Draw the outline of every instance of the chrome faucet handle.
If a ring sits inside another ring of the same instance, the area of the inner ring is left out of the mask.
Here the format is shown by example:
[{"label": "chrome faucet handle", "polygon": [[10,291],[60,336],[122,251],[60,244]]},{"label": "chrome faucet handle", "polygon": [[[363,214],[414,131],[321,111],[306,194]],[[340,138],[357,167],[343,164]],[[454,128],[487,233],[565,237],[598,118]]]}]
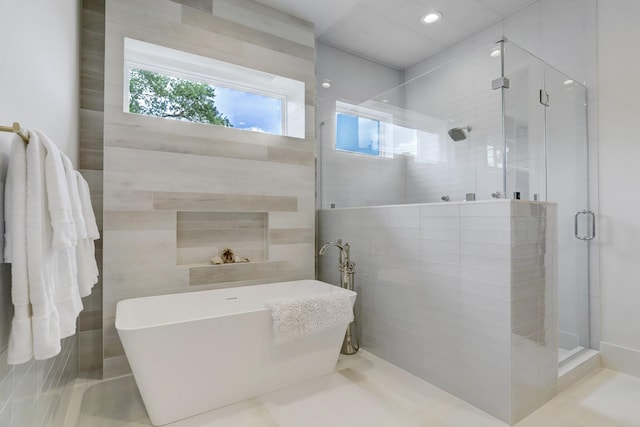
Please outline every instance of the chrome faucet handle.
[{"label": "chrome faucet handle", "polygon": [[355,272],[355,267],[356,263],[352,261],[351,261],[347,263],[347,273],[354,274]]}]

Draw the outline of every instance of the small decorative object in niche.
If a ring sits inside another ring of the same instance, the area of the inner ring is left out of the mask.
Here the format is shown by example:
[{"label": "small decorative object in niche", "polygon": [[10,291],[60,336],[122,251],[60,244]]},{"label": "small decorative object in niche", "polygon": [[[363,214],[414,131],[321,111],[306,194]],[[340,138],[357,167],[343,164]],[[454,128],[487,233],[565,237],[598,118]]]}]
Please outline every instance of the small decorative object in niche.
[{"label": "small decorative object in niche", "polygon": [[241,263],[247,263],[251,261],[245,257],[240,257],[234,254],[233,250],[229,248],[226,248],[221,251],[220,256],[211,258],[211,263],[216,265],[220,264]]}]

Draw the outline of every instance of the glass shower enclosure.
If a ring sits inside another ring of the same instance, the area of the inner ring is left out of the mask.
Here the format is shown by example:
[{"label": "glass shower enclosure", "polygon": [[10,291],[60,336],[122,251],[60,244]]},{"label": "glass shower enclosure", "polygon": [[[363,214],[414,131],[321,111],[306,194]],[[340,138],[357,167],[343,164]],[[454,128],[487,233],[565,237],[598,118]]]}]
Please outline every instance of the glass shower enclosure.
[{"label": "glass shower enclosure", "polygon": [[589,204],[588,146],[587,129],[587,93],[585,87],[570,77],[547,64],[513,43],[502,42],[504,53],[504,75],[509,77],[510,87],[504,90],[505,144],[509,151],[506,172],[506,193],[520,192],[521,197],[531,199],[537,194],[541,199],[556,203],[558,207],[558,269],[557,273],[558,293],[558,355],[560,364],[589,346],[589,241],[595,237],[595,219]]},{"label": "glass shower enclosure", "polygon": [[584,86],[510,41],[503,39],[438,66],[395,88],[357,105],[341,103],[337,106],[336,123],[340,115],[366,119],[369,125],[377,123],[374,151],[370,142],[366,149],[354,154],[340,149],[339,135],[326,132],[319,156],[319,172],[318,203],[320,208],[388,205],[506,198],[553,202],[558,204],[557,278],[558,288],[558,353],[560,362],[589,347],[589,240],[594,237],[594,220],[589,204],[587,120],[587,91]]}]

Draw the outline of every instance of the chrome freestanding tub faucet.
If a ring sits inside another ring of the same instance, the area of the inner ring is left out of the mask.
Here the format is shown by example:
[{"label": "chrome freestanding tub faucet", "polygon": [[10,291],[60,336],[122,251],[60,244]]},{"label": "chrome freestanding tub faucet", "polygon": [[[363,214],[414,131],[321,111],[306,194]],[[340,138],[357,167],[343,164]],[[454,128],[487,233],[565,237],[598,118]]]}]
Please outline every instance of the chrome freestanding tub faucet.
[{"label": "chrome freestanding tub faucet", "polygon": [[[330,242],[323,244],[319,251],[319,255],[324,255],[330,246],[335,246],[340,250],[339,257],[340,284],[342,288],[354,291],[355,262],[350,260],[350,247],[349,243],[343,244],[341,239],[338,239],[337,242]],[[359,348],[356,329],[356,321],[354,312],[354,321],[349,324],[346,331],[345,336],[340,353],[348,355],[355,354]]]}]

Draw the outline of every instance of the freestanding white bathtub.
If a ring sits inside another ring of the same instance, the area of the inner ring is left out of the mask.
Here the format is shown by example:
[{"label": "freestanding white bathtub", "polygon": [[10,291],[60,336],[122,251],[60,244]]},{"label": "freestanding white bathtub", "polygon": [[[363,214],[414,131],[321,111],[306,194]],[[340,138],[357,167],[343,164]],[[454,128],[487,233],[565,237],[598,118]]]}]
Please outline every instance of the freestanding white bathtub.
[{"label": "freestanding white bathtub", "polygon": [[118,302],[115,325],[151,421],[154,425],[162,425],[330,373],[334,371],[347,324],[279,345],[274,344],[271,315],[264,303],[271,299],[324,293],[338,290],[349,294],[353,306],[357,294],[317,280],[302,280],[270,284],[130,299]]}]

